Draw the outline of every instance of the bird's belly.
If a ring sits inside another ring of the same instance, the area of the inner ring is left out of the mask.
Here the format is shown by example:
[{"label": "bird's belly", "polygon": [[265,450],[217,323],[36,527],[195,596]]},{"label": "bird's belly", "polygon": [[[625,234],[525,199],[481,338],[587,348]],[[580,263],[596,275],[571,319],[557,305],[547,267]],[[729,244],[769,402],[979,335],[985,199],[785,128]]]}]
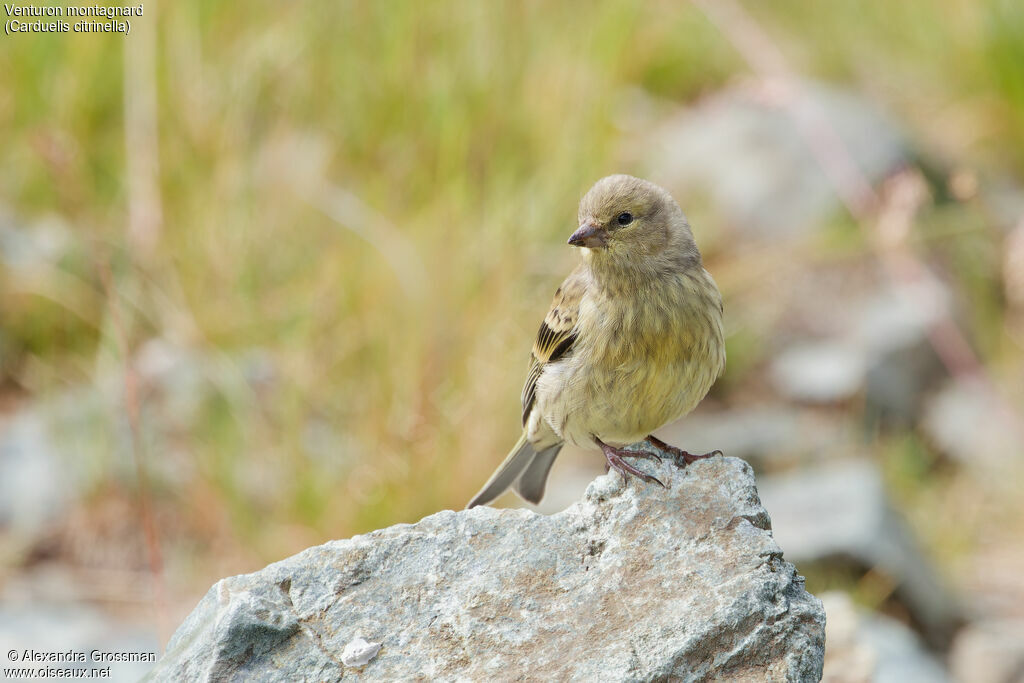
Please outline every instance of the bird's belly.
[{"label": "bird's belly", "polygon": [[[538,403],[542,414],[552,429],[564,440],[579,446],[593,448],[595,436],[609,445],[620,446],[640,441],[652,432],[691,411],[709,389],[711,381],[700,381],[685,361],[666,367],[659,367],[644,359],[618,365],[608,373],[600,374],[589,371],[583,363],[570,361],[551,368],[539,379],[537,391]],[[687,375],[697,380],[687,382]]]},{"label": "bird's belly", "polygon": [[[542,417],[559,437],[576,445],[592,448],[594,436],[615,447],[635,442],[693,409],[709,390],[725,363],[719,301],[691,293],[689,280],[674,281],[684,290],[668,289],[645,296],[639,309],[617,306],[602,298],[586,299],[581,304],[577,326],[579,337],[569,357],[546,366],[537,382],[536,399]],[[676,307],[664,302],[682,302]]]}]

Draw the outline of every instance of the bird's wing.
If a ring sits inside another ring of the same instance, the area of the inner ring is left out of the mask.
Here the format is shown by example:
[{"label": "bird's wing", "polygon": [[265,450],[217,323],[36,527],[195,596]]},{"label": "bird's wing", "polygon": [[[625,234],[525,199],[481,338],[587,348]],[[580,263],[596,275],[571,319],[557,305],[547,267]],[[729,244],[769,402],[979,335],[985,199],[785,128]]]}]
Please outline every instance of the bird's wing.
[{"label": "bird's wing", "polygon": [[537,382],[545,366],[562,358],[569,352],[577,338],[576,326],[580,304],[586,289],[586,278],[582,266],[571,273],[557,290],[547,315],[540,326],[532,350],[529,373],[522,392],[522,419],[525,426],[534,403]]}]

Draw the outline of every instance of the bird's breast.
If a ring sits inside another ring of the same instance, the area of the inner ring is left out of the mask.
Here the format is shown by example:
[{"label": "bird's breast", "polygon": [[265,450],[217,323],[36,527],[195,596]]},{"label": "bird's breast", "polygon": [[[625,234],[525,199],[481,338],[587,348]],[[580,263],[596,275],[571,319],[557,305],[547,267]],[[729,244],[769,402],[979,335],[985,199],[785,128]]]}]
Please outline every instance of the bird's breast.
[{"label": "bird's breast", "polygon": [[631,443],[689,412],[705,395],[724,366],[724,346],[721,319],[721,305],[716,288],[711,291],[700,281],[682,276],[670,279],[664,286],[633,296],[611,296],[593,291],[581,301],[577,331],[579,335],[572,356],[550,368],[538,385],[538,398],[552,428],[568,441],[589,446],[592,434],[611,444]]}]

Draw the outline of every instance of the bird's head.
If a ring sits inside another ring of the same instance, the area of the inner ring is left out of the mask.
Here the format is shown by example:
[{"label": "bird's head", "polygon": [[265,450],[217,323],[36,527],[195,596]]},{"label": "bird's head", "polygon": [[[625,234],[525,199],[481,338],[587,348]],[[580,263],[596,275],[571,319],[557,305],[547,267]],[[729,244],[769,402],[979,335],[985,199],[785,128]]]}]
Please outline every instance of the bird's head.
[{"label": "bird's head", "polygon": [[666,251],[699,261],[700,257],[683,213],[669,193],[654,183],[632,176],[619,174],[606,177],[598,181],[581,200],[578,217],[579,227],[567,240],[570,245],[585,248],[585,256],[590,262],[603,261],[638,265],[665,255]]}]

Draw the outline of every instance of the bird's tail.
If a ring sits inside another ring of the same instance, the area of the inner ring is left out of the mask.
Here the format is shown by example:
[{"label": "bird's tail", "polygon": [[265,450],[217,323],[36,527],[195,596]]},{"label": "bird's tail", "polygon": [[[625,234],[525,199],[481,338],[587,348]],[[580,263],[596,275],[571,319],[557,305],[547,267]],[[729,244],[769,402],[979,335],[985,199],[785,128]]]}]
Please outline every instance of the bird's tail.
[{"label": "bird's tail", "polygon": [[559,443],[538,451],[530,461],[526,468],[512,486],[519,496],[530,503],[538,504],[543,497],[547,478],[554,461],[561,449],[563,444]]},{"label": "bird's tail", "polygon": [[467,509],[491,502],[511,487],[525,500],[535,504],[539,502],[543,496],[548,473],[557,455],[562,448],[562,444],[558,443],[542,449],[538,452],[527,439],[525,429],[520,438],[504,460],[481,490],[467,505]]},{"label": "bird's tail", "polygon": [[505,459],[484,486],[468,504],[467,509],[490,502],[505,492],[528,467],[536,453],[527,439],[526,429]]},{"label": "bird's tail", "polygon": [[506,458],[497,469],[484,486],[468,504],[467,509],[490,502],[506,491],[520,476],[528,468],[536,453],[527,439],[526,429]]}]

